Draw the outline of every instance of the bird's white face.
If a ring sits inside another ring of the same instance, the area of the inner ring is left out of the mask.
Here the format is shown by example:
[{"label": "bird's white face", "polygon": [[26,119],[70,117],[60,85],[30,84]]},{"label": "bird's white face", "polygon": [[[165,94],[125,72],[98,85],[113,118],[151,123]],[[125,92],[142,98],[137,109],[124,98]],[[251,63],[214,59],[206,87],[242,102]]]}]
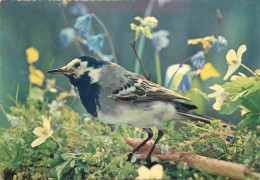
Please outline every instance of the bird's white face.
[{"label": "bird's white face", "polygon": [[65,75],[71,75],[76,79],[78,78],[82,75],[88,71],[90,71],[90,69],[88,67],[88,62],[86,61],[81,61],[81,60],[77,58],[75,59],[70,62],[65,66],[59,69],[63,71]]}]

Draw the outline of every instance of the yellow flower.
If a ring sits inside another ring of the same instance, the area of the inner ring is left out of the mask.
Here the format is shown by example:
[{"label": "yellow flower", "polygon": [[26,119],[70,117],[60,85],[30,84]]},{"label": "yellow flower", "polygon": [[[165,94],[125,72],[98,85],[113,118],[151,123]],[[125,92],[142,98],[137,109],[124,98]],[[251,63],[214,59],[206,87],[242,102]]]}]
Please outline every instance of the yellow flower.
[{"label": "yellow flower", "polygon": [[204,67],[201,71],[200,74],[200,78],[204,81],[212,77],[219,77],[220,75],[216,69],[214,68],[212,64],[208,62],[209,63],[206,63]]},{"label": "yellow flower", "polygon": [[138,27],[136,24],[132,23],[130,25],[131,29],[135,31],[136,31],[133,41],[137,41],[137,40],[139,37],[141,33],[141,31],[144,35],[146,37],[150,39],[154,38],[153,37],[151,33],[151,29],[157,26],[158,24],[158,22],[156,18],[152,17],[148,17],[144,18],[144,19],[138,16],[134,18],[136,19],[135,20],[141,21],[139,22],[141,23]]},{"label": "yellow flower", "polygon": [[36,127],[33,131],[33,132],[37,137],[38,135],[38,138],[34,140],[31,144],[32,147],[34,147],[38,146],[46,141],[46,139],[52,136],[53,132],[53,131],[50,126],[50,120],[49,120],[46,118],[42,116],[43,122],[43,127]]},{"label": "yellow flower", "polygon": [[56,100],[61,100],[67,97],[68,95],[68,93],[66,92],[62,92],[59,94],[60,95],[56,97]]},{"label": "yellow flower", "polygon": [[163,175],[163,169],[162,165],[161,165],[158,164],[154,166],[150,169],[149,169],[146,167],[145,166],[141,166],[138,170],[138,175],[139,175],[136,179],[142,180],[157,179],[162,179]]},{"label": "yellow flower", "polygon": [[140,21],[141,25],[145,27],[146,26],[150,28],[154,28],[158,26],[158,20],[156,18],[152,17],[148,16],[150,17],[145,17],[144,19],[138,16],[134,18],[136,19],[134,20],[136,20]]},{"label": "yellow flower", "polygon": [[203,37],[205,38],[192,39],[188,40],[188,45],[195,45],[199,43],[201,43],[204,49],[208,49],[212,47],[211,41],[216,38],[212,35],[213,36]]},{"label": "yellow flower", "polygon": [[44,76],[43,72],[37,69],[32,65],[29,65],[29,73],[30,71],[29,77],[29,81],[33,84],[35,84],[39,86],[42,86],[45,76]]},{"label": "yellow flower", "polygon": [[33,47],[31,47],[27,49],[26,48],[27,62],[31,64],[37,61],[38,61],[39,57],[39,52]]},{"label": "yellow flower", "polygon": [[237,53],[236,53],[234,49],[229,50],[229,51],[226,56],[226,59],[229,66],[228,65],[228,70],[225,76],[224,75],[224,80],[226,80],[238,69],[241,64],[242,60],[242,56],[243,54],[246,50],[246,45],[241,45],[238,50]]},{"label": "yellow flower", "polygon": [[58,92],[57,91],[57,90],[58,89],[54,88],[55,82],[56,81],[53,77],[53,79],[46,79],[46,84],[47,88],[46,86],[47,91],[54,93]]},{"label": "yellow flower", "polygon": [[213,98],[217,99],[215,100],[217,101],[213,104],[213,108],[216,110],[220,110],[221,107],[224,101],[225,96],[225,92],[223,88],[220,85],[216,84],[215,85],[210,87],[210,89],[215,90],[215,92],[211,94],[208,95],[208,97]]}]

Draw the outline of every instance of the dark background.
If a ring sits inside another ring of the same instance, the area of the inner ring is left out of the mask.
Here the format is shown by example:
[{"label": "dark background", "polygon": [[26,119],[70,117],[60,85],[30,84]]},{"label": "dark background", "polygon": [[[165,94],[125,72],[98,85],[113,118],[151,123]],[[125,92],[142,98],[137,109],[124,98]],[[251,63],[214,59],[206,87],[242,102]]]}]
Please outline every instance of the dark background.
[{"label": "dark background", "polygon": [[[232,48],[236,50],[242,44],[246,44],[248,49],[243,56],[243,63],[254,70],[260,67],[260,52],[258,48],[260,44],[260,1],[254,0],[175,0],[163,7],[159,7],[157,3],[155,3],[151,16],[158,18],[159,24],[155,31],[162,29],[170,31],[170,44],[167,49],[163,49],[160,53],[163,77],[168,66],[180,62],[201,49],[201,45],[191,46],[187,46],[187,40],[211,35],[215,29],[216,23],[216,9],[220,9],[223,15],[223,20],[217,35],[223,35],[228,41],[228,48],[218,53],[212,51],[206,55],[206,60],[212,63],[221,74],[221,77],[208,80],[202,83],[202,90],[208,94],[212,92],[208,87],[216,83],[222,84],[227,68],[225,57],[228,50]],[[3,104],[6,110],[14,103],[7,98],[7,94],[15,96],[17,84],[20,82],[19,101],[24,102],[27,96],[29,83],[28,78],[28,64],[26,60],[25,51],[28,47],[33,46],[39,51],[40,55],[39,61],[35,63],[36,67],[46,73],[50,59],[55,58],[53,67],[60,67],[77,57],[80,56],[73,44],[67,47],[63,47],[59,40],[59,33],[61,29],[65,28],[60,11],[60,2],[24,2],[6,1],[0,3],[0,95],[0,103]],[[142,1],[118,1],[84,2],[90,12],[94,12],[103,22],[106,26],[112,38],[116,51],[119,64],[129,70],[133,71],[135,56],[129,44],[133,37],[134,33],[130,28],[129,24],[133,22],[138,23],[133,17],[138,16],[143,17],[148,1]],[[156,81],[154,59],[154,48],[150,40],[146,40],[144,52],[142,59],[147,70],[152,73],[152,81]],[[231,116],[222,116],[216,111],[212,109],[213,99],[207,102],[206,114],[211,116],[218,117],[236,122],[239,118],[239,112]],[[69,81],[61,76],[56,76],[56,84],[66,89],[70,89]],[[76,17],[70,14],[68,9],[74,3],[70,1],[65,11],[70,25],[73,26]],[[0,116],[0,127],[7,127],[8,123],[1,111]],[[73,105],[73,109],[81,113],[85,113],[81,104],[78,102]],[[106,38],[102,52],[106,54],[110,54],[110,49]],[[93,20],[93,29],[97,32],[103,32],[100,26]],[[85,46],[82,46],[86,54],[93,55]],[[240,67],[239,71],[244,72],[250,75]]]}]

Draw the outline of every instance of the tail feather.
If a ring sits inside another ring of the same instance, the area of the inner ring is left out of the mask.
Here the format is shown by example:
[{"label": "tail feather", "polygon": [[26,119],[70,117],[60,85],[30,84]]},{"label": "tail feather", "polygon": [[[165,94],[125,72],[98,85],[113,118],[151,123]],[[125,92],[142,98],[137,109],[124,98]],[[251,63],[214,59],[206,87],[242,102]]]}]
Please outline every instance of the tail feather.
[{"label": "tail feather", "polygon": [[219,120],[223,125],[225,127],[229,126],[233,129],[237,129],[237,128],[234,124],[218,119],[205,116],[198,114],[192,111],[188,111],[190,112],[178,112],[178,114],[179,114],[186,117],[191,118],[188,120],[195,121],[199,121],[203,122],[207,124],[208,124],[212,123],[210,122],[214,120]]}]

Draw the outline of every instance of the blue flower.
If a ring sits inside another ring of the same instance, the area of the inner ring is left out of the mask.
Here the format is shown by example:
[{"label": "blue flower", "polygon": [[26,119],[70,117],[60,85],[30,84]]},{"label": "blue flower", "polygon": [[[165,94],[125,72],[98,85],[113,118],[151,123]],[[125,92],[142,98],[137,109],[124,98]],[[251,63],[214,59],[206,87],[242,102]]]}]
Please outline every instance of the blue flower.
[{"label": "blue flower", "polygon": [[98,34],[96,35],[88,36],[87,39],[87,43],[86,45],[88,46],[89,50],[93,51],[95,53],[100,50],[103,46],[103,44],[104,36],[102,34]]},{"label": "blue flower", "polygon": [[154,46],[156,50],[156,51],[160,51],[162,48],[166,48],[169,44],[169,39],[167,37],[169,34],[169,32],[164,30],[159,30],[161,31],[153,32],[152,35],[153,37],[152,41]]},{"label": "blue flower", "polygon": [[179,82],[178,87],[177,85],[177,89],[183,92],[183,93],[187,91],[190,91],[192,86],[192,83],[190,75],[187,73],[185,74],[184,74]]},{"label": "blue flower", "polygon": [[113,62],[113,55],[111,54],[102,54],[102,60],[111,62],[112,60]]},{"label": "blue flower", "polygon": [[75,22],[74,27],[77,31],[77,35],[83,38],[87,39],[87,38],[90,34],[90,29],[92,18],[92,16],[88,14],[81,16],[77,18]]},{"label": "blue flower", "polygon": [[228,43],[226,39],[222,36],[218,36],[217,40],[216,38],[212,40],[212,43],[216,52],[219,52],[227,47]]},{"label": "blue flower", "polygon": [[60,130],[60,129],[59,125],[55,122],[52,126],[51,129],[55,130],[53,131],[55,132]]},{"label": "blue flower", "polygon": [[205,64],[205,56],[203,52],[204,51],[200,51],[198,52],[194,55],[192,56],[191,61],[192,66],[194,70],[203,69],[203,68]]},{"label": "blue flower", "polygon": [[82,2],[77,2],[75,3],[71,6],[69,10],[70,10],[70,13],[77,16],[84,15],[88,12],[88,10],[84,3]]},{"label": "blue flower", "polygon": [[66,46],[70,45],[73,41],[75,37],[75,33],[73,28],[64,28],[66,29],[62,29],[59,35],[60,36],[60,40],[63,45]]}]

